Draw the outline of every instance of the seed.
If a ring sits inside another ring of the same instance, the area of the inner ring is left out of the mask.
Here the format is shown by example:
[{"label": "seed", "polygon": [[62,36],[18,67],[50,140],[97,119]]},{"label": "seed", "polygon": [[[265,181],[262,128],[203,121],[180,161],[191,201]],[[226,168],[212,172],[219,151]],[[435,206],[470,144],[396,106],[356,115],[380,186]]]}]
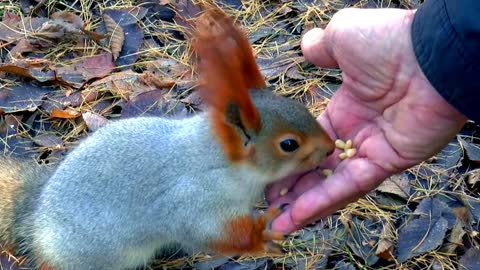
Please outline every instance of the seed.
[{"label": "seed", "polygon": [[333,171],[330,169],[324,169],[323,172],[323,174],[327,177],[333,174]]},{"label": "seed", "polygon": [[347,158],[347,154],[344,152],[343,152],[339,154],[339,158],[342,160]]},{"label": "seed", "polygon": [[351,149],[353,145],[353,141],[351,140],[347,140],[345,144],[344,149],[345,150]]},{"label": "seed", "polygon": [[356,153],[357,152],[355,148],[351,148],[351,149],[346,150],[346,152],[345,152],[348,158],[349,158],[353,157]]},{"label": "seed", "polygon": [[337,139],[335,142],[336,147],[342,149],[344,149],[345,145],[345,142],[340,139]]},{"label": "seed", "polygon": [[284,188],[280,190],[280,196],[283,196],[287,194],[288,192],[288,188]]}]

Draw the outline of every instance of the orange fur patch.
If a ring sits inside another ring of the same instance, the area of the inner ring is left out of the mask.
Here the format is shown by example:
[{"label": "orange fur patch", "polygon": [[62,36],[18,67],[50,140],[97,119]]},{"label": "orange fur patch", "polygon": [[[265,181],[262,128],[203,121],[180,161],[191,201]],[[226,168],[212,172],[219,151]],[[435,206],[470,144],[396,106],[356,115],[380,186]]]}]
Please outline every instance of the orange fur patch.
[{"label": "orange fur patch", "polygon": [[201,79],[201,86],[198,91],[201,96],[210,106],[213,112],[211,116],[216,131],[229,159],[233,161],[241,160],[245,155],[242,149],[243,145],[239,136],[230,124],[225,122],[225,114],[228,106],[232,103],[239,107],[241,121],[246,128],[258,132],[261,127],[259,115],[249,95],[249,89],[262,88],[266,86],[264,79],[256,63],[252,48],[245,33],[220,9],[210,9],[198,18],[192,42],[192,46],[199,59],[197,69]]},{"label": "orange fur patch", "polygon": [[249,215],[240,216],[227,223],[224,232],[224,236],[222,240],[215,241],[209,245],[212,250],[221,254],[228,255],[232,255],[255,254],[267,251],[267,244],[273,240],[283,240],[284,238],[283,233],[268,231],[266,227],[271,220],[280,214],[280,210],[277,208],[270,208],[266,213],[255,219],[253,216]]}]

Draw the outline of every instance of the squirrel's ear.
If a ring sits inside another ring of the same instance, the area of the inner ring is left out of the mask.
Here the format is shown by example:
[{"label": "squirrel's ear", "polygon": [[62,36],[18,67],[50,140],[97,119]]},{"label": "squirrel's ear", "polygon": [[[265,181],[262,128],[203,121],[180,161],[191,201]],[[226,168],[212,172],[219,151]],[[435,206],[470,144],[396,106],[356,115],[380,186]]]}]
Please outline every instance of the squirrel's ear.
[{"label": "squirrel's ear", "polygon": [[235,161],[241,160],[248,154],[238,130],[240,127],[247,135],[250,131],[255,133],[259,131],[261,127],[260,117],[249,95],[249,89],[265,88],[265,81],[256,63],[252,48],[245,33],[220,9],[209,9],[197,19],[192,40],[192,48],[197,56],[197,63],[196,68],[201,80],[199,90],[199,94],[209,106],[211,110],[211,115],[215,130],[230,160]]}]

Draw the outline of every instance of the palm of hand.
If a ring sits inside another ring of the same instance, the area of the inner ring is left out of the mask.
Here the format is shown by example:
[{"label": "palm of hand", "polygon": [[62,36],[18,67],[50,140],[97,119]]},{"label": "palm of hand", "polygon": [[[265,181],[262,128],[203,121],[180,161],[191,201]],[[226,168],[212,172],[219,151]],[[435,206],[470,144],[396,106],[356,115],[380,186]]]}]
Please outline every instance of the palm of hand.
[{"label": "palm of hand", "polygon": [[[301,177],[292,177],[272,186],[268,191],[267,198],[274,203],[292,202],[291,207],[273,223],[274,229],[289,232],[299,228],[321,217],[328,215],[372,190],[388,176],[401,171],[428,158],[437,152],[454,137],[465,121],[464,117],[448,104],[432,87],[424,76],[415,59],[410,38],[410,26],[414,12],[399,10],[370,10],[366,11],[350,10],[338,14],[333,18],[324,34],[316,30],[305,37],[302,48],[307,59],[320,66],[327,67],[341,67],[343,82],[329,103],[326,112],[320,117],[319,121],[334,139],[352,139],[358,154],[353,158],[341,161],[336,151],[325,163],[325,167],[334,168],[336,173],[326,179],[317,172],[312,172]],[[279,199],[279,190],[285,187],[290,187],[290,192]],[[308,40],[323,35],[322,42]]]}]

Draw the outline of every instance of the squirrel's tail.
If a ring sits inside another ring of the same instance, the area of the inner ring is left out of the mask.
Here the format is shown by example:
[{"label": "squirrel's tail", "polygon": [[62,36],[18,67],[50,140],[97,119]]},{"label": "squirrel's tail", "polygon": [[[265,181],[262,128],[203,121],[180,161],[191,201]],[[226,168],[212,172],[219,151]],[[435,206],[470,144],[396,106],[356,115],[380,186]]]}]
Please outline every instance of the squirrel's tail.
[{"label": "squirrel's tail", "polygon": [[22,161],[7,157],[0,156],[0,247],[9,248],[15,246],[15,228],[19,220],[19,216],[26,208],[31,207],[27,205],[29,200],[40,193],[39,190],[48,177],[45,175],[52,170],[39,166],[35,161]]}]

